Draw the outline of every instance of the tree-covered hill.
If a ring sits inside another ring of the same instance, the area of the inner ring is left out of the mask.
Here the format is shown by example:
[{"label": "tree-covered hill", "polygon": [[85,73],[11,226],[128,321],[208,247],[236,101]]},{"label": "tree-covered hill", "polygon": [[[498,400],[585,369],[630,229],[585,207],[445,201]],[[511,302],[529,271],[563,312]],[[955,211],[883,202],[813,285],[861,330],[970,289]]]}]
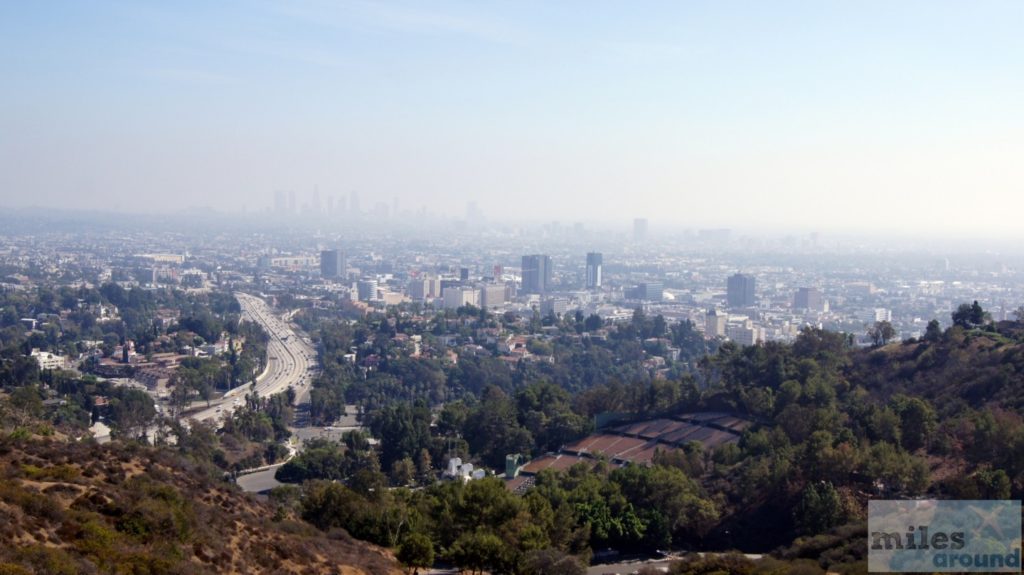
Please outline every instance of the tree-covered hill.
[{"label": "tree-covered hill", "polygon": [[926,339],[908,341],[858,353],[850,371],[851,380],[861,384],[874,395],[885,398],[900,393],[917,396],[932,402],[940,415],[955,415],[966,409],[1000,409],[1021,411],[1024,407],[1024,332],[1017,322],[1004,322],[987,330],[965,330],[958,325]]},{"label": "tree-covered hill", "polygon": [[792,346],[772,343],[741,348],[728,343],[701,363],[706,384],[696,406],[730,409],[756,417],[763,425],[746,433],[735,452],[714,454],[715,465],[703,477],[708,492],[726,494],[722,522],[709,538],[724,546],[784,544],[795,536],[815,536],[846,522],[863,521],[868,498],[919,497],[979,499],[1020,497],[1024,490],[1024,341],[1018,321],[994,325],[958,326],[942,331],[933,329],[925,338],[860,349],[845,335],[807,328]]}]

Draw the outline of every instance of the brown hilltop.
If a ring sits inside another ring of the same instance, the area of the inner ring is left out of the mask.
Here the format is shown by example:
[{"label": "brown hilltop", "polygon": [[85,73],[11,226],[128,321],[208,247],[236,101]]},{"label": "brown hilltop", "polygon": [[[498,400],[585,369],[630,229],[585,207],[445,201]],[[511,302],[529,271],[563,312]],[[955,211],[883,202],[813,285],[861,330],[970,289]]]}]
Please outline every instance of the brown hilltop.
[{"label": "brown hilltop", "polygon": [[78,574],[103,573],[150,574],[314,574],[371,575],[400,573],[398,565],[386,551],[353,539],[341,530],[325,535],[299,520],[274,520],[275,509],[215,479],[173,453],[157,449],[115,443],[104,446],[68,441],[57,437],[16,439],[9,436],[0,438],[0,573]]}]

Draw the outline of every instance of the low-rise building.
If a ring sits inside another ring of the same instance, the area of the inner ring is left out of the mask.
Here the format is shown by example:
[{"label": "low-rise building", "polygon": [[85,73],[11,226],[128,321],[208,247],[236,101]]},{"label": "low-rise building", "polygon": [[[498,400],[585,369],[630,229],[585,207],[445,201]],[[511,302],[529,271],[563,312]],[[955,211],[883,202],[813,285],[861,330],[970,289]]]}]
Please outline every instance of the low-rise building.
[{"label": "low-rise building", "polygon": [[29,355],[36,360],[41,370],[46,370],[65,369],[67,363],[65,357],[37,349],[33,349]]}]

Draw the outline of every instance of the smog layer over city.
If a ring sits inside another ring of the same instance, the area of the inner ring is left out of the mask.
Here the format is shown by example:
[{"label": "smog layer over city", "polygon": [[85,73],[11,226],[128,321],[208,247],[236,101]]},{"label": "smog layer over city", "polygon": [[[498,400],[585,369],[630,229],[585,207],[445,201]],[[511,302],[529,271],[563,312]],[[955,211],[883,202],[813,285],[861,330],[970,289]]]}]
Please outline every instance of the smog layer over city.
[{"label": "smog layer over city", "polygon": [[[520,2],[9,2],[0,12],[0,573],[689,574],[865,573],[882,565],[877,543],[901,535],[875,531],[869,504],[884,503],[966,527],[963,571],[1020,570],[1020,500],[1024,494],[1024,143],[1024,5],[1012,2]],[[909,565],[886,554],[886,571]],[[935,549],[910,545],[919,562]],[[1005,506],[1017,523],[993,518]]]}]

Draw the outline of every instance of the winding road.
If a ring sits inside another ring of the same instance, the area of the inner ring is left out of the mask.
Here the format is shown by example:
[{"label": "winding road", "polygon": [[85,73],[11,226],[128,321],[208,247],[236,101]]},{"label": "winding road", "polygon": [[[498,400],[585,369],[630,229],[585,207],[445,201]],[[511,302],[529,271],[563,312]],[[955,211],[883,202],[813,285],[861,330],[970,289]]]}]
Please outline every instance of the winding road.
[{"label": "winding road", "polygon": [[[260,324],[270,337],[267,348],[268,362],[266,370],[257,378],[255,389],[259,396],[263,397],[285,391],[290,385],[297,393],[296,404],[308,401],[310,387],[316,368],[316,353],[314,348],[295,332],[288,322],[275,315],[264,299],[237,291],[235,295],[241,306],[243,318]],[[251,391],[251,385],[242,385],[229,391],[220,399],[211,402],[209,406],[189,416],[198,420],[218,419],[223,412],[232,410],[244,401],[244,396]]]}]

